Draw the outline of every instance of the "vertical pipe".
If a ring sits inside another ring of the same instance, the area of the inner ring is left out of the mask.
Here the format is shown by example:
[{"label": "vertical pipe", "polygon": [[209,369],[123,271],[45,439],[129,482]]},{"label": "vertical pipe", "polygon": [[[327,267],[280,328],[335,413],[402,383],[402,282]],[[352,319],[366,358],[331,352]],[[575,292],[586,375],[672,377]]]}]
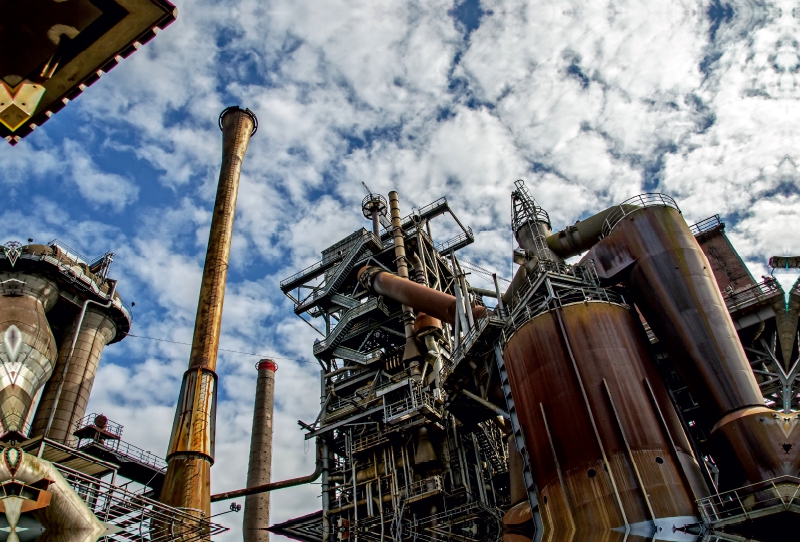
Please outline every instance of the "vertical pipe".
[{"label": "vertical pipe", "polygon": [[380,238],[380,230],[379,213],[377,207],[372,210],[371,216],[373,227],[373,231],[374,235]]},{"label": "vertical pipe", "polygon": [[497,307],[501,313],[504,309],[503,301],[496,272],[492,274],[492,275],[496,293],[497,297]]},{"label": "vertical pipe", "polygon": [[189,366],[184,376],[176,411],[167,455],[168,467],[160,498],[161,502],[172,506],[191,509],[208,517],[210,513],[210,467],[214,460],[214,442],[216,414],[216,366],[223,305],[238,189],[242,163],[250,138],[257,130],[257,119],[251,111],[234,106],[226,109],[221,113],[219,122],[223,135],[222,162],[200,292]]},{"label": "vertical pipe", "polygon": [[[258,375],[251,436],[250,453],[247,480],[247,488],[271,483],[271,470],[275,373],[278,365],[272,360],[264,359],[257,364]],[[265,528],[269,526],[270,508],[270,492],[265,492],[246,496],[243,523],[243,542],[269,542],[269,533]]]},{"label": "vertical pipe", "polygon": [[[404,236],[402,228],[402,220],[400,212],[398,193],[392,190],[389,194],[389,201],[396,265],[399,276],[405,279],[409,279],[408,268],[408,264],[405,251]],[[404,354],[404,360],[408,360],[419,356],[419,352],[414,337],[414,316],[410,307],[402,304],[402,319],[404,324],[406,340],[406,346]]]}]

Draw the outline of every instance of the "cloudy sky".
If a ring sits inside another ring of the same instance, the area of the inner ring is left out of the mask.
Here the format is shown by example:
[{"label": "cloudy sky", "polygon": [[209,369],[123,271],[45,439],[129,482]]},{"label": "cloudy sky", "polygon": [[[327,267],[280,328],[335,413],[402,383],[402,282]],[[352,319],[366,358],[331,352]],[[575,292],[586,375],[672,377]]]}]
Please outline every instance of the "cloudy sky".
[{"label": "cloudy sky", "polygon": [[[379,193],[397,189],[406,212],[444,195],[477,237],[465,256],[510,276],[509,194],[515,179],[523,178],[558,228],[644,191],[672,194],[690,223],[720,213],[730,236],[757,276],[764,273],[767,256],[800,252],[800,137],[796,128],[800,123],[800,4],[796,0],[715,2],[614,0],[411,2],[352,1],[180,0],[178,20],[14,148],[0,147],[2,241],[57,238],[90,257],[111,249],[118,255],[112,269],[125,300],[136,302],[132,334],[190,343],[220,157],[219,111],[233,103],[252,109],[261,121],[244,163],[224,316],[222,349],[278,356],[274,479],[300,475],[313,470],[313,450],[306,446],[295,420],[314,420],[318,407],[318,368],[310,352],[316,333],[297,319],[277,286],[280,280],[320,258],[319,251],[366,223],[361,216],[362,181]],[[189,347],[131,337],[106,349],[89,408],[125,425],[124,439],[163,456]],[[221,352],[217,459],[212,475],[214,493],[244,486],[257,357]],[[272,505],[274,522],[319,509],[318,485],[276,492]],[[238,540],[241,516],[220,517],[232,530],[219,540]],[[433,236],[448,237],[445,227]]]}]

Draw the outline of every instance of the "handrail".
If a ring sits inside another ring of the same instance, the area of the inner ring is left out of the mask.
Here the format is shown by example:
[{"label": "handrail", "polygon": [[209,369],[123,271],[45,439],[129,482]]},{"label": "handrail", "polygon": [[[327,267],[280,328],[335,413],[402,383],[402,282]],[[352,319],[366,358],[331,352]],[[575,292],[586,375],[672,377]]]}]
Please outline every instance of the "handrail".
[{"label": "handrail", "polygon": [[300,277],[311,272],[312,271],[330,264],[336,261],[341,261],[344,255],[336,254],[331,257],[317,262],[309,266],[289,277],[280,281],[280,287],[283,288],[287,284],[293,282]]},{"label": "handrail", "polygon": [[727,308],[730,313],[753,304],[767,300],[779,294],[783,294],[780,284],[774,279],[769,278],[761,282],[743,289],[723,294],[724,300]]},{"label": "handrail", "polygon": [[666,194],[658,193],[644,193],[628,199],[618,205],[609,213],[604,222],[602,229],[602,234],[601,238],[608,236],[616,225],[628,215],[643,208],[655,206],[661,206],[675,208],[680,214],[680,210],[675,200]]},{"label": "handrail", "polygon": [[[793,505],[800,505],[800,478],[793,476],[782,476],[709,496],[696,501],[705,521],[712,524],[742,516],[746,519],[749,514],[757,511],[779,507],[787,510]],[[781,488],[787,488],[786,495],[781,494]],[[760,498],[744,498],[760,494]]]},{"label": "handrail", "polygon": [[176,535],[185,541],[203,540],[228,530],[228,529],[188,510],[169,506],[127,489],[90,476],[55,462],[54,466],[97,517],[106,523],[121,528],[118,532],[111,531],[105,536],[110,540],[124,541],[163,542],[176,539]]},{"label": "handrail", "polygon": [[462,242],[469,240],[474,240],[474,235],[471,227],[468,227],[467,230],[444,242],[435,247],[435,250],[441,253],[447,252],[452,247],[457,245]]},{"label": "handrail", "polygon": [[720,221],[720,216],[721,215],[717,214],[710,217],[700,221],[688,227],[694,236],[697,236],[704,232],[712,230],[720,226],[725,225]]}]

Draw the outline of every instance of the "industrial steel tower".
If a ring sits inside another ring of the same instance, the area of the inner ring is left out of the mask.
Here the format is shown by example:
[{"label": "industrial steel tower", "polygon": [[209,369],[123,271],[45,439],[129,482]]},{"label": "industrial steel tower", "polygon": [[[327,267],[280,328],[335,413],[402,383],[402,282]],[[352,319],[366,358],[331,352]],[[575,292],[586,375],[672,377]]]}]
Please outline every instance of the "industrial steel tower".
[{"label": "industrial steel tower", "polygon": [[[84,258],[58,240],[47,245],[7,243],[0,253],[0,335],[2,341],[0,348],[0,422],[4,439],[21,442],[29,437],[43,436],[61,443],[73,439],[76,423],[84,417],[101,354],[105,345],[122,340],[130,328],[132,314],[116,292],[117,282],[107,276],[114,254],[108,253],[94,260]],[[35,414],[31,409],[38,398],[39,402]]]}]

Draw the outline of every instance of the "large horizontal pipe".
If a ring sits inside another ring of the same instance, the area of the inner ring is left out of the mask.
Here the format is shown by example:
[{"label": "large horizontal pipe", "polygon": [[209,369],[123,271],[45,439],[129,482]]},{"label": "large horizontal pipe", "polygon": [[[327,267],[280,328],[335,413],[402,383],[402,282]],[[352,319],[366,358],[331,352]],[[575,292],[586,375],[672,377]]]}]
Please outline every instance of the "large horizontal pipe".
[{"label": "large horizontal pipe", "polygon": [[[369,291],[387,297],[416,310],[453,325],[456,317],[456,297],[406,279],[399,277],[380,268],[371,266],[364,266],[358,273],[358,281]],[[482,306],[473,306],[472,313],[475,318],[481,318],[487,316],[487,309]]]},{"label": "large horizontal pipe", "polygon": [[587,251],[600,240],[604,223],[610,214],[621,209],[626,214],[636,210],[638,206],[626,204],[611,207],[561,230],[546,238],[547,245],[555,254],[563,258],[568,258]]},{"label": "large horizontal pipe", "polygon": [[315,470],[309,475],[242,489],[238,490],[211,495],[210,501],[215,502],[262,493],[305,484],[313,482],[319,478],[322,473],[323,467],[323,453],[321,440],[317,439],[316,463]]}]

